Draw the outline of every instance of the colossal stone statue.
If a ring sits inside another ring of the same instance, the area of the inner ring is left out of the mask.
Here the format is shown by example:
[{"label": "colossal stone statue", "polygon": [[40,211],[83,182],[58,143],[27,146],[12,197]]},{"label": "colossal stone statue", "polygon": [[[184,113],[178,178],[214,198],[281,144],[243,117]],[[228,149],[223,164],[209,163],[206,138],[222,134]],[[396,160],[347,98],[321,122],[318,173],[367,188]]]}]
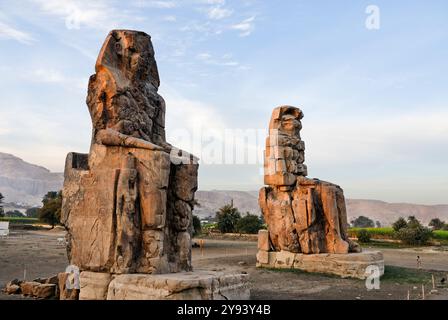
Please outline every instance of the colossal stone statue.
[{"label": "colossal stone statue", "polygon": [[160,82],[150,36],[142,32],[123,30],[114,30],[107,36],[96,62],[96,73],[90,77],[87,102],[92,120],[93,130],[90,154],[71,153],[67,156],[63,194],[62,221],[68,232],[68,253],[70,262],[83,270],[114,273],[165,273],[191,270],[191,223],[194,195],[197,188],[197,159],[183,152],[181,157],[165,140],[165,102],[157,92]]},{"label": "colossal stone statue", "polygon": [[336,185],[316,179],[306,179],[307,168],[304,164],[304,155],[305,145],[300,136],[301,124],[303,113],[300,109],[289,106],[282,106],[274,109],[269,127],[270,134],[266,141],[265,162],[265,184],[270,185],[260,190],[259,201],[265,220],[269,227],[269,238],[273,249],[299,253],[345,253],[358,251],[359,247],[348,239],[346,230],[347,224],[345,201],[342,189]]},{"label": "colossal stone statue", "polygon": [[[304,255],[360,253],[361,249],[359,245],[348,238],[347,231],[347,216],[343,191],[340,187],[334,184],[316,179],[307,178],[307,168],[304,162],[305,145],[300,136],[302,125],[303,112],[298,108],[290,106],[280,106],[273,111],[269,127],[269,136],[266,140],[265,160],[264,167],[265,172],[264,183],[269,186],[261,188],[259,195],[259,204],[265,220],[268,226],[268,230],[259,232],[259,251],[257,257],[257,265],[276,267],[281,264],[285,266],[301,268],[304,264]],[[369,255],[360,255],[361,262],[366,259],[359,267],[372,260]],[[322,270],[336,273],[345,271],[329,269]],[[345,264],[340,259],[329,264]],[[382,256],[377,255],[373,260],[381,260]],[[319,260],[314,265],[326,265]],[[359,277],[359,270],[351,271]],[[318,259],[324,259],[321,255]]]}]

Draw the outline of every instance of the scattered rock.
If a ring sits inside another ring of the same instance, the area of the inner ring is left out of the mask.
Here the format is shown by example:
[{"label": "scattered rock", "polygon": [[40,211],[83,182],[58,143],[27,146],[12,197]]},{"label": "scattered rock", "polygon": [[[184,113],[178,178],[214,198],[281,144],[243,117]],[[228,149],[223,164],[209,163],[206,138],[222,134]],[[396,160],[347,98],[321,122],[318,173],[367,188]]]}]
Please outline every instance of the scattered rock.
[{"label": "scattered rock", "polygon": [[15,284],[10,284],[6,286],[5,291],[8,294],[19,294],[21,291],[21,289],[19,285]]},{"label": "scattered rock", "polygon": [[21,293],[26,296],[33,296],[34,288],[40,285],[41,285],[41,283],[33,281],[28,282],[26,281],[24,282],[22,282],[20,286],[21,288]]},{"label": "scattered rock", "polygon": [[54,284],[47,284],[43,283],[33,287],[33,289],[32,296],[41,299],[48,299],[56,296],[56,285]]}]

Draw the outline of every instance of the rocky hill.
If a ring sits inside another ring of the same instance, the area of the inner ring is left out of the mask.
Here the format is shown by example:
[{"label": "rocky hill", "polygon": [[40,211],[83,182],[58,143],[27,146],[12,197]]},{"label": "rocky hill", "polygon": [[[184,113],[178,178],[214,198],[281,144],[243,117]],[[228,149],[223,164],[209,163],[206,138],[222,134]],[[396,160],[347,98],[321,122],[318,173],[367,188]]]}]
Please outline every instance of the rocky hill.
[{"label": "rocky hill", "polygon": [[[4,153],[0,153],[0,191],[5,197],[5,202],[22,203],[28,205],[40,205],[43,196],[46,192],[60,190],[63,182],[63,173],[53,173],[43,167],[28,163],[17,157]],[[391,203],[375,200],[347,199],[347,209],[349,220],[361,215],[366,216],[385,225],[390,224],[401,216],[414,215],[424,223],[428,223],[432,218],[437,217],[448,222],[448,205],[424,205],[404,203]],[[200,206],[195,208],[195,214],[203,218],[214,215],[219,208],[233,200],[234,206],[238,208],[241,213],[261,214],[258,205],[258,191],[242,191],[215,190],[211,191],[199,191],[195,194]]]},{"label": "rocky hill", "polygon": [[[405,217],[413,215],[426,224],[434,217],[438,217],[444,220],[448,221],[448,205],[424,205],[404,203],[389,203],[376,200],[346,199],[348,219],[350,220],[361,215],[366,216],[375,221],[380,221],[382,225],[389,225],[401,216]],[[197,191],[196,198],[200,205],[200,207],[195,208],[195,214],[203,218],[214,215],[217,210],[224,205],[230,203],[233,198],[234,205],[241,213],[249,212],[257,215],[261,214],[258,205],[258,192],[254,191],[221,191],[214,190],[212,191]]]},{"label": "rocky hill", "polygon": [[10,202],[21,203],[29,205],[41,205],[42,197],[49,191],[57,191],[61,189],[63,181],[63,173],[53,173],[43,167],[28,163],[13,155],[0,152],[0,191],[5,197],[5,202]]}]

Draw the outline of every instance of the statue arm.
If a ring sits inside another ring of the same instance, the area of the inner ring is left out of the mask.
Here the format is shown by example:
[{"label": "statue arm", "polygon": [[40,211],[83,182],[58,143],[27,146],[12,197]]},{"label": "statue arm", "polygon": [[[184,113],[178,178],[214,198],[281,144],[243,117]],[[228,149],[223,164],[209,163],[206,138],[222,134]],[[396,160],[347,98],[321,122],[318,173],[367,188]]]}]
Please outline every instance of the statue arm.
[{"label": "statue arm", "polygon": [[157,150],[161,151],[165,149],[164,148],[145,140],[126,135],[112,129],[104,129],[97,132],[96,137],[96,141],[101,144],[111,146],[119,146],[137,148],[152,150]]}]

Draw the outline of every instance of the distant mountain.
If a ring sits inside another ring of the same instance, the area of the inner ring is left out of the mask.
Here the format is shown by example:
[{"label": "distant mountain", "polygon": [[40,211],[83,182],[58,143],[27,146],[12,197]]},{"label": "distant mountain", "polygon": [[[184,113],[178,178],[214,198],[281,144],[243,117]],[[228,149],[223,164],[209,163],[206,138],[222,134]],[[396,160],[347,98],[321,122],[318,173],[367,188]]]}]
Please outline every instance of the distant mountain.
[{"label": "distant mountain", "polygon": [[[390,225],[400,216],[406,217],[412,215],[416,216],[422,223],[427,224],[433,217],[438,217],[444,220],[448,221],[448,205],[423,205],[403,203],[391,203],[375,200],[347,199],[346,201],[348,217],[349,221],[361,215],[366,216],[375,221],[379,221],[383,225]],[[214,215],[217,210],[224,205],[230,203],[233,198],[235,208],[236,206],[241,213],[250,212],[250,213],[260,215],[260,210],[258,204],[258,191],[214,191],[198,191],[195,196],[200,206],[195,208],[194,213],[203,218]]]},{"label": "distant mountain", "polygon": [[195,214],[202,218],[210,216],[214,217],[216,211],[221,207],[227,204],[230,204],[232,200],[235,207],[242,213],[250,212],[252,214],[260,215],[261,213],[258,204],[258,192],[254,191],[236,191],[214,190],[212,191],[197,191],[195,194],[195,198],[199,204],[194,210]]},{"label": "distant mountain", "polygon": [[[5,202],[12,202],[30,205],[41,205],[42,197],[49,191],[56,191],[62,189],[63,179],[63,173],[51,173],[47,168],[28,163],[17,157],[4,153],[0,153],[0,191],[5,197]],[[448,205],[423,205],[403,203],[391,203],[375,200],[347,199],[347,210],[349,220],[362,215],[366,216],[385,225],[389,225],[401,216],[405,217],[413,215],[426,224],[435,216],[448,221]],[[258,204],[258,191],[240,191],[214,190],[212,191],[196,191],[196,199],[200,205],[195,208],[194,213],[203,218],[214,215],[219,208],[233,200],[234,206],[238,208],[241,213],[261,214]]]},{"label": "distant mountain", "polygon": [[29,205],[41,205],[42,197],[49,191],[57,191],[62,188],[63,180],[63,173],[53,173],[43,167],[28,163],[13,155],[0,152],[0,191],[5,197],[5,202],[10,202],[21,203]]}]

